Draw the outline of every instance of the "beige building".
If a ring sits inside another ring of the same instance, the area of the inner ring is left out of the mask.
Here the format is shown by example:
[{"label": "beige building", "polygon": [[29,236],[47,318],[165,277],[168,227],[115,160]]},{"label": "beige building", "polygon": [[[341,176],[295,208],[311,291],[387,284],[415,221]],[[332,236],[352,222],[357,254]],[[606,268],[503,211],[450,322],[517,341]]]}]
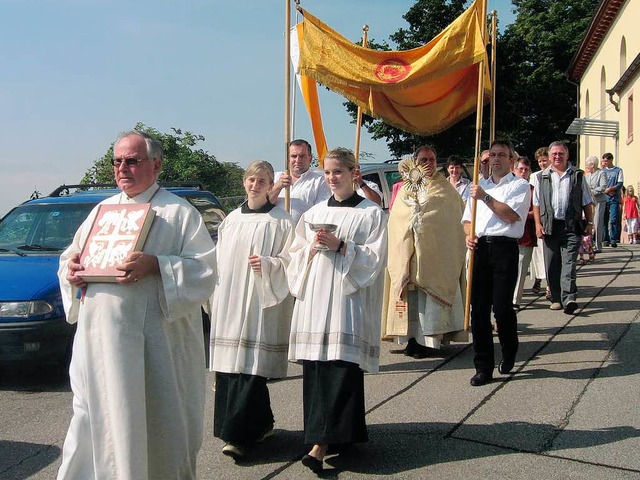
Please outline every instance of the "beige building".
[{"label": "beige building", "polygon": [[572,61],[567,73],[569,80],[576,83],[579,93],[579,114],[566,133],[579,134],[578,143],[579,164],[583,166],[585,158],[591,155],[601,157],[604,152],[614,153],[614,163],[624,170],[625,185],[633,184],[639,190],[640,170],[640,89],[640,67],[640,0],[601,0],[578,51]]}]

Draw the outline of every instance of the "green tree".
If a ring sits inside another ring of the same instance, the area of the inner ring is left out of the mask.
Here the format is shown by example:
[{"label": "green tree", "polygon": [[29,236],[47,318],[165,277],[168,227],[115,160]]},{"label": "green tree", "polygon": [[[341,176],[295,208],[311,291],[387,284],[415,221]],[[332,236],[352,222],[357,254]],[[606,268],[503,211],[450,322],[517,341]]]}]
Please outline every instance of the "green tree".
[{"label": "green tree", "polygon": [[[234,163],[226,162],[220,162],[211,154],[201,149],[194,148],[197,143],[206,140],[204,136],[196,134],[176,128],[172,128],[173,133],[167,134],[147,126],[139,122],[133,129],[146,132],[159,139],[163,146],[164,155],[163,166],[159,181],[197,181],[202,183],[206,189],[212,192],[219,197],[223,197],[243,195],[244,191],[242,184],[243,169]],[[84,175],[81,183],[110,183],[114,182],[111,161],[113,157],[113,146],[112,144],[103,157],[97,160]]]},{"label": "green tree", "polygon": [[576,115],[576,86],[569,83],[564,74],[582,40],[599,0],[513,0],[517,20],[506,27],[504,34],[499,37],[497,58],[496,127],[497,135],[510,137],[520,154],[532,156],[537,147],[548,145],[555,140],[566,140],[575,148],[576,137],[567,135],[566,130]]}]

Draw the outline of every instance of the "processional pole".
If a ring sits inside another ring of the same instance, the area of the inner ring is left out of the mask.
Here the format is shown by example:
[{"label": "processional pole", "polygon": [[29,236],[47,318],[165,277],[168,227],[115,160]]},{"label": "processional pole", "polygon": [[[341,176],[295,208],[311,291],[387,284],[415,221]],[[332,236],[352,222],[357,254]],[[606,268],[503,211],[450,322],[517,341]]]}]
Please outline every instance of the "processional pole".
[{"label": "processional pole", "polygon": [[491,92],[490,119],[490,131],[489,142],[491,143],[495,138],[495,123],[496,91],[496,75],[497,55],[496,57],[497,49],[497,19],[498,13],[494,9],[491,13],[491,83],[492,87]]},{"label": "processional pole", "polygon": [[[362,109],[359,105],[357,110],[356,129],[355,140],[354,153],[357,166],[359,163],[359,157],[360,143],[362,120]],[[367,24],[362,27],[363,32],[362,43],[362,47],[365,48],[368,46],[367,39],[369,27]]]},{"label": "processional pole", "polygon": [[[290,116],[291,108],[291,64],[290,55],[291,43],[290,39],[291,21],[291,0],[285,0],[285,7],[286,11],[285,20],[285,120],[284,131],[285,140],[284,144],[285,150],[285,173],[290,176],[289,159],[289,146],[291,126]],[[286,187],[285,192],[285,208],[286,212],[290,212],[290,187]]]},{"label": "processional pole", "polygon": [[[473,184],[477,186],[479,178],[479,158],[481,146],[482,130],[482,118],[484,99],[484,81],[485,61],[483,60],[478,65],[478,89],[476,119],[476,129],[475,148],[473,178]],[[468,266],[467,271],[467,280],[465,300],[464,329],[468,331],[470,323],[470,313],[473,271],[474,257],[475,251],[469,250]],[[476,198],[471,198],[471,220],[469,236],[473,239],[475,236],[477,202]],[[486,46],[486,0],[482,0],[481,16],[478,20],[482,29],[482,37]]]}]

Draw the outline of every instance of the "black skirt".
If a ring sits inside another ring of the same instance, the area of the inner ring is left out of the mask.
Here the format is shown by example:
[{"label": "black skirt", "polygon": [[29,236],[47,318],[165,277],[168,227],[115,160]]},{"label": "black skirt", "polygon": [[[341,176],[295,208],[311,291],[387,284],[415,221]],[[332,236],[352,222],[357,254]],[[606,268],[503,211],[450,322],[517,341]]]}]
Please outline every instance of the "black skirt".
[{"label": "black skirt", "polygon": [[306,444],[319,444],[342,445],[369,441],[365,420],[364,381],[364,373],[357,364],[343,361],[331,361],[327,362],[311,361],[303,361],[304,440]]},{"label": "black skirt", "polygon": [[254,375],[216,372],[216,378],[214,414],[214,436],[220,438],[226,442],[238,445],[243,445],[254,442],[259,439],[267,432],[273,428],[274,418],[271,408],[266,378]]}]

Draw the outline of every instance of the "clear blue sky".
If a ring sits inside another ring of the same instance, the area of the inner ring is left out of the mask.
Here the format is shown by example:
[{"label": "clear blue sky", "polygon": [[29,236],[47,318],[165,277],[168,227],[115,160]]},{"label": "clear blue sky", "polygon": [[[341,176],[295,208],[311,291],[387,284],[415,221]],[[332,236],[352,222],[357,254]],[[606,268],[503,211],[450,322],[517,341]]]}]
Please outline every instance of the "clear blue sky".
[{"label": "clear blue sky", "polygon": [[[139,121],[167,133],[173,126],[204,135],[207,140],[199,145],[222,161],[235,162],[244,167],[256,159],[270,160],[278,170],[284,165],[284,0],[132,0],[0,0],[0,59],[1,168],[0,215],[27,198],[36,189],[45,195],[62,183],[77,183],[93,162],[102,156],[119,132],[130,129]],[[369,37],[380,41],[407,24],[402,18],[414,0],[306,0],[301,5],[354,42],[361,36],[364,23],[370,26]],[[321,102],[329,146],[353,147],[355,131],[338,95],[322,91]],[[373,154],[376,162],[390,158],[384,141],[373,142],[363,130],[361,150]],[[498,10],[501,26],[514,20],[510,0],[489,0],[489,10]],[[297,137],[310,138],[308,119],[305,110],[298,108],[295,131]]]}]

